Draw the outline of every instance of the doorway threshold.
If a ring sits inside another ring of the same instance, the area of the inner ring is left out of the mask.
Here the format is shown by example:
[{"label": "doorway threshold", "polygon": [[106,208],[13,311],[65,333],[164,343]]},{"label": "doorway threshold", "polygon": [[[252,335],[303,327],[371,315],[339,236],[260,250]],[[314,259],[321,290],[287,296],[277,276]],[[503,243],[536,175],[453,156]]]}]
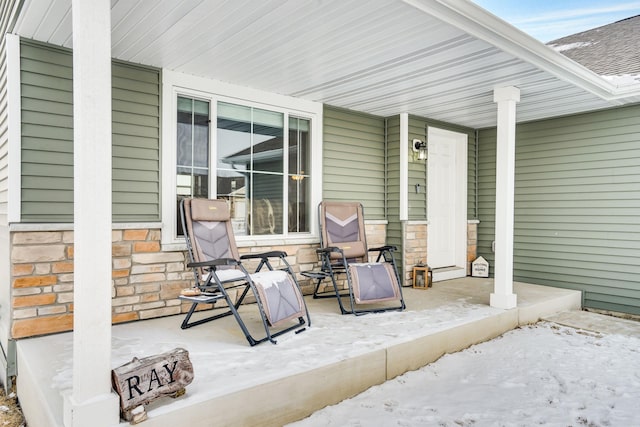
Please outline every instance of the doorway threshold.
[{"label": "doorway threshold", "polygon": [[452,266],[450,267],[436,268],[432,270],[433,277],[433,281],[435,282],[453,279],[466,277],[466,268],[457,266]]}]

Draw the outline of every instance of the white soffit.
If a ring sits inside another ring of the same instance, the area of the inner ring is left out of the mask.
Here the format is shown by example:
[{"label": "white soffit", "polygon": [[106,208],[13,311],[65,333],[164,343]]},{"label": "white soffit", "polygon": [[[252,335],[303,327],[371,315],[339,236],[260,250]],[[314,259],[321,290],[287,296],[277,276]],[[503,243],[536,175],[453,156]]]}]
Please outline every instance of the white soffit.
[{"label": "white soffit", "polygon": [[[601,87],[587,74],[572,75],[576,64],[467,1],[409,0],[405,1],[371,0],[219,1],[213,0],[112,0],[112,52],[114,58],[168,69],[383,116],[396,115],[403,112],[476,128],[495,126],[496,114],[493,93],[494,87],[511,85],[520,87],[522,98],[518,106],[518,121],[526,121],[610,107],[640,100],[640,96],[618,99],[614,96],[605,97],[611,85],[603,80]],[[26,0],[16,27],[17,35],[71,48],[71,0]],[[498,35],[487,29],[487,22],[495,26],[501,23],[507,29]],[[512,44],[507,37],[513,34],[519,37]],[[554,67],[554,60],[560,58],[563,63]],[[479,14],[474,21],[468,14]],[[530,55],[529,44],[536,53]]]}]

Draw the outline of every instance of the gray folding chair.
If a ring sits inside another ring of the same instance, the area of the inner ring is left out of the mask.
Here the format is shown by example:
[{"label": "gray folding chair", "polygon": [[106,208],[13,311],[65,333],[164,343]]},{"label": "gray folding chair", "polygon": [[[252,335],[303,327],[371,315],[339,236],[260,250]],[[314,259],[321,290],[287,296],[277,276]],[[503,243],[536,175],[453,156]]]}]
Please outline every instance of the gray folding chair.
[{"label": "gray folding chair", "polygon": [[[283,251],[274,251],[262,254],[251,254],[239,256],[232,228],[228,204],[225,200],[195,199],[182,199],[180,206],[180,212],[190,261],[187,266],[193,268],[195,276],[194,295],[180,295],[181,299],[192,303],[190,308],[181,326],[184,329],[227,316],[233,315],[251,346],[267,341],[276,342],[274,338],[284,333],[295,330],[297,334],[305,329],[304,325],[311,326],[308,310],[298,283]],[[253,338],[238,309],[251,290],[266,334],[263,338]],[[214,308],[215,314],[198,320],[190,321],[199,304],[216,304],[223,301],[223,312],[218,313],[219,308]],[[250,259],[260,260],[254,273],[249,273],[241,262]],[[271,260],[278,260],[280,268],[274,269]]]},{"label": "gray folding chair", "polygon": [[[406,309],[394,256],[395,246],[385,246],[367,249],[364,221],[363,206],[358,202],[334,202],[322,201],[319,206],[319,216],[321,236],[321,247],[318,251],[321,261],[321,271],[317,273],[310,273],[306,275],[317,280],[313,298],[336,297],[342,314],[360,314],[393,310],[402,310]],[[319,293],[320,285],[327,277],[332,281],[333,291]],[[338,278],[343,276],[346,282],[348,294],[338,288]],[[349,297],[350,309],[345,308],[341,297]],[[368,258],[370,253],[377,253],[376,262],[369,262]]]}]

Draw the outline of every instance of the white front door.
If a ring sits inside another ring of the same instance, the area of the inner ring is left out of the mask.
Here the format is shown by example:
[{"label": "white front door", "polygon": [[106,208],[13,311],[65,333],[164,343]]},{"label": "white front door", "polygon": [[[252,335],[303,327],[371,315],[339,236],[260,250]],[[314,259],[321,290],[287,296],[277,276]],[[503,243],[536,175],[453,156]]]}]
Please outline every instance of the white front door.
[{"label": "white front door", "polygon": [[466,243],[467,221],[466,215],[467,203],[467,135],[430,127],[428,133],[428,191],[427,204],[428,216],[427,251],[428,263],[431,268],[456,267],[463,268],[466,276]]}]

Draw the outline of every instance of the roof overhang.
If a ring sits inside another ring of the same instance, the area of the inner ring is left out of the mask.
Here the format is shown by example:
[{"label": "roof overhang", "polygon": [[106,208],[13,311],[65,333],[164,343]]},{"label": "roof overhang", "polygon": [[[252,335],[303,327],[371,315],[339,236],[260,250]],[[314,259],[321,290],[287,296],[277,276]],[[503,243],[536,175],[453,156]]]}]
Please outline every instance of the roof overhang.
[{"label": "roof overhang", "polygon": [[[518,106],[518,121],[528,121],[640,102],[640,85],[619,88],[467,0],[323,0],[271,1],[161,0],[112,0],[112,56],[117,59],[161,68],[382,116],[408,113],[474,128],[495,126],[497,115],[492,93],[495,87],[516,86],[521,90],[521,101]],[[25,0],[14,29],[21,37],[72,48],[71,0]]]},{"label": "roof overhang", "polygon": [[428,14],[459,28],[464,28],[466,32],[497,47],[506,52],[600,97],[607,100],[613,100],[626,97],[630,94],[640,95],[640,85],[620,88],[581,65],[519,30],[473,3],[468,1],[433,0],[402,0]]}]

